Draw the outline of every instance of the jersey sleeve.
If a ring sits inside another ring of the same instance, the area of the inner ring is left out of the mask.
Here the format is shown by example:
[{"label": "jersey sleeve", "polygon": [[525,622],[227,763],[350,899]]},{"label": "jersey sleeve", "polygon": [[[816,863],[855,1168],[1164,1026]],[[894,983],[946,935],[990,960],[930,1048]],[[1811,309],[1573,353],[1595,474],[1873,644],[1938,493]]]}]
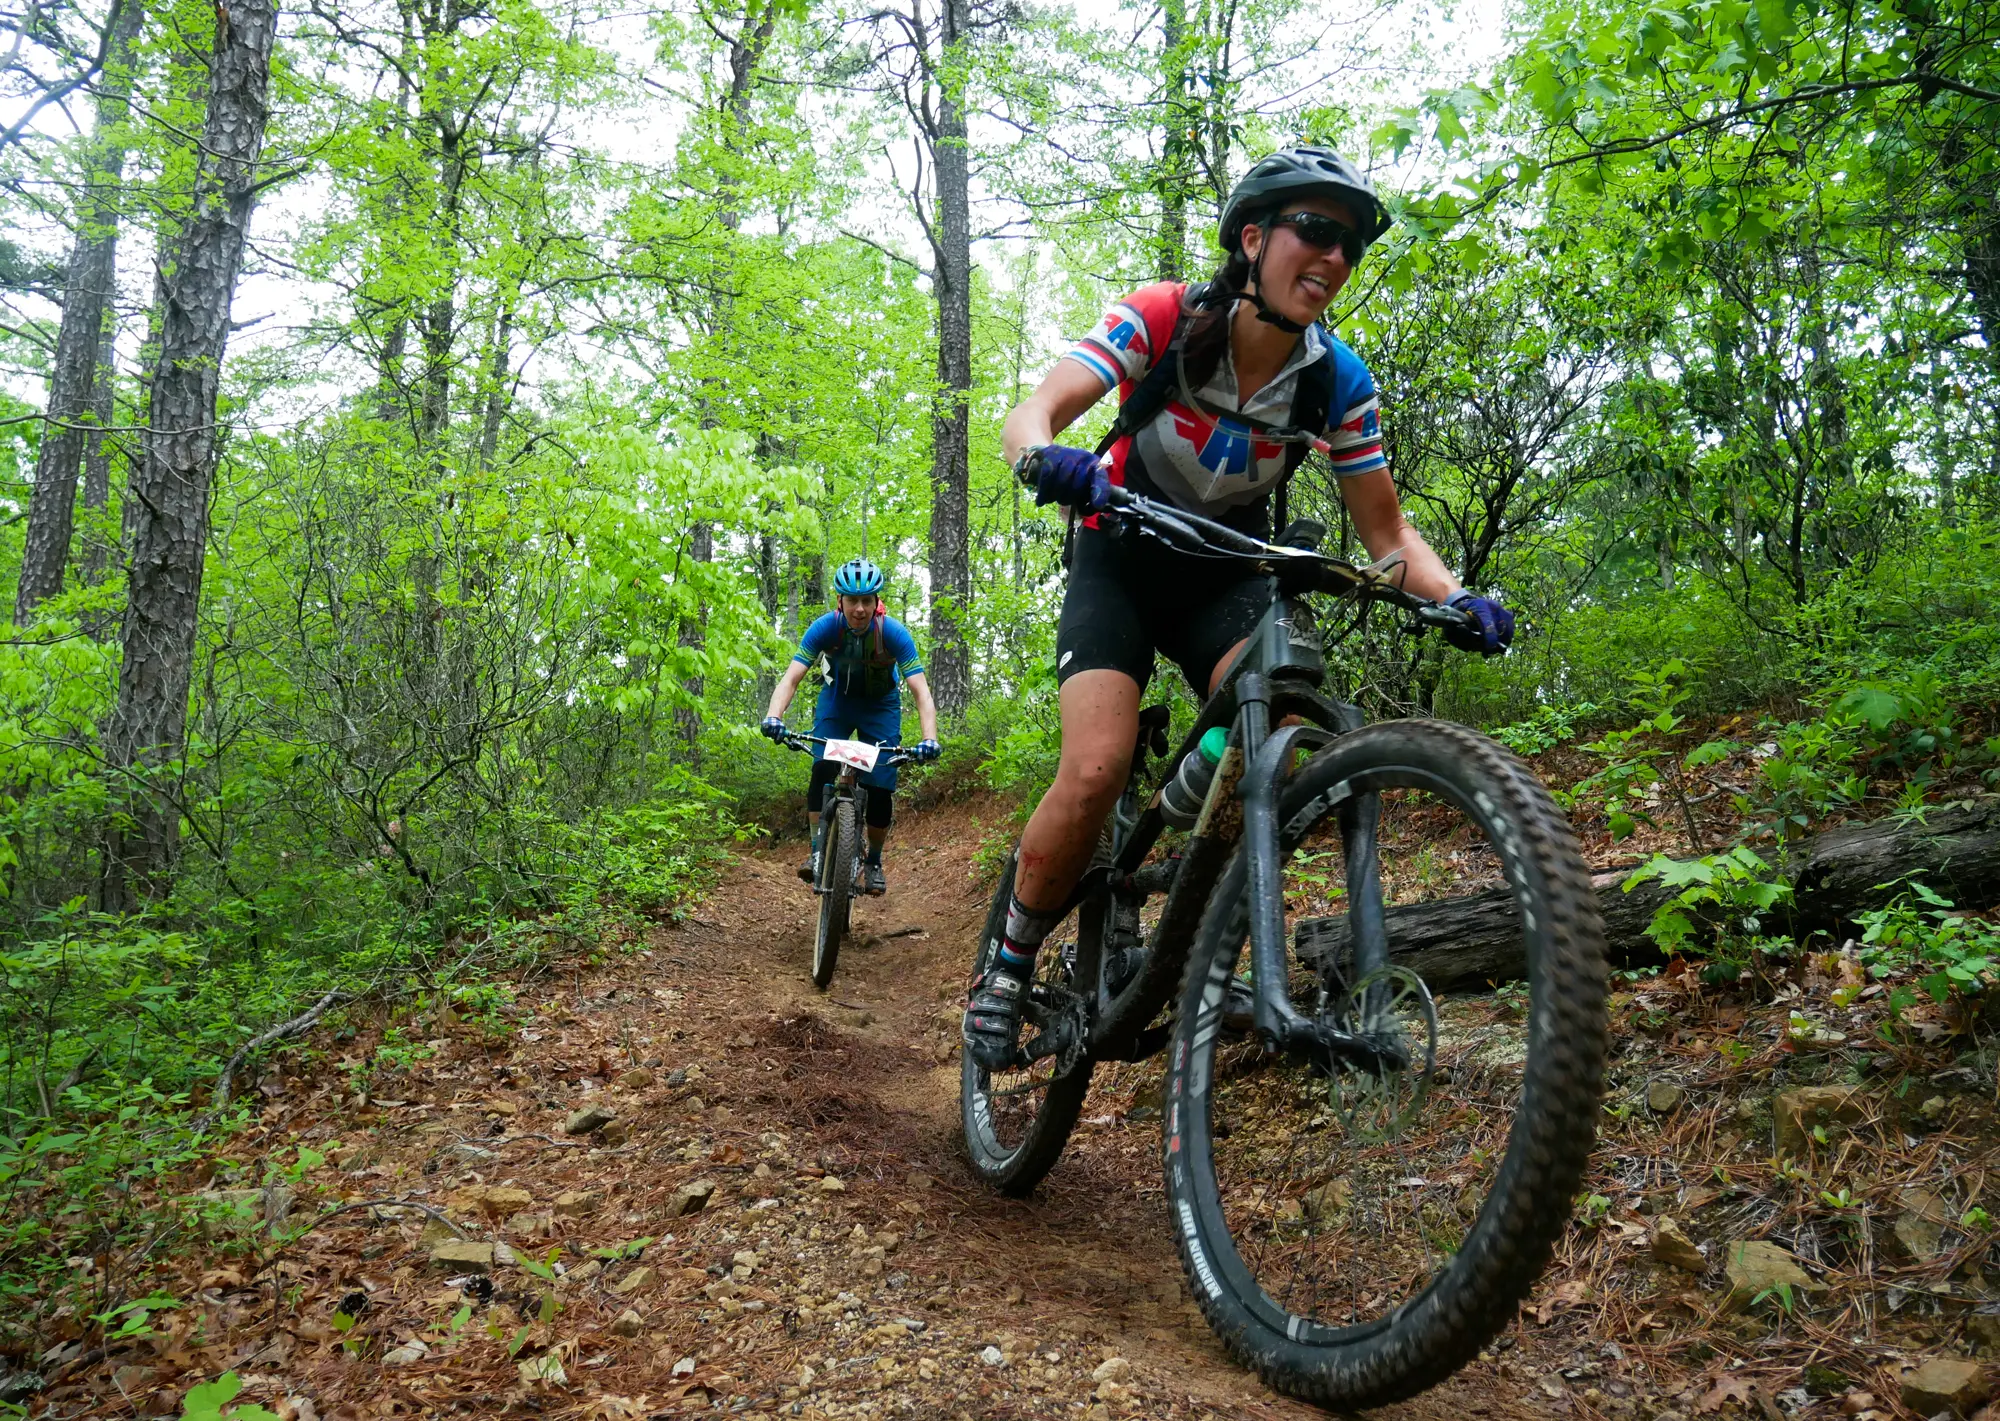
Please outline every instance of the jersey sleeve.
[{"label": "jersey sleeve", "polygon": [[838,613],[827,613],[816,619],[808,626],[792,659],[796,662],[810,667],[819,656],[830,654],[838,649],[838,625],[840,618]]},{"label": "jersey sleeve", "polygon": [[1140,381],[1148,373],[1158,353],[1171,341],[1185,287],[1177,283],[1158,283],[1138,290],[1109,308],[1095,329],[1070,349],[1065,356],[1082,364],[1100,380],[1107,391],[1123,383]]},{"label": "jersey sleeve", "polygon": [[1388,467],[1381,438],[1378,391],[1363,362],[1342,344],[1335,345],[1336,370],[1334,397],[1329,413],[1329,427],[1326,434],[1333,471],[1338,477],[1352,477]]},{"label": "jersey sleeve", "polygon": [[884,645],[894,656],[898,672],[905,679],[913,675],[922,674],[924,670],[913,636],[903,624],[893,619],[884,618]]}]

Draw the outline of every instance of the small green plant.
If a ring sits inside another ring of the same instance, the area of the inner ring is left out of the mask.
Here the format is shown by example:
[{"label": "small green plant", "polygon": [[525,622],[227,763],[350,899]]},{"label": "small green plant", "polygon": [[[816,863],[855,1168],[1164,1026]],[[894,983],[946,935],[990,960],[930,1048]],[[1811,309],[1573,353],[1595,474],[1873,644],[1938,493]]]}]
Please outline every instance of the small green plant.
[{"label": "small green plant", "polygon": [[155,1313],[181,1307],[179,1300],[165,1294],[156,1292],[143,1298],[130,1301],[93,1316],[92,1320],[105,1329],[105,1342],[113,1343],[152,1336],[150,1319]]},{"label": "small green plant", "polygon": [[1611,1199],[1602,1195],[1593,1193],[1585,1196],[1577,1207],[1576,1214],[1580,1222],[1587,1227],[1600,1226],[1609,1215],[1612,1205]]},{"label": "small green plant", "polygon": [[1782,843],[1805,832],[1815,819],[1835,810],[1859,804],[1866,794],[1866,778],[1849,768],[1861,745],[1853,724],[1837,715],[1810,722],[1794,722],[1777,729],[1771,753],[1759,764],[1757,784],[1733,801],[1739,813],[1756,822],[1760,833]]},{"label": "small green plant", "polygon": [[1666,954],[1707,955],[1725,975],[1734,977],[1756,952],[1779,954],[1791,947],[1790,940],[1762,935],[1765,916],[1773,909],[1791,902],[1792,890],[1754,850],[1740,845],[1727,852],[1684,861],[1658,855],[1628,875],[1623,886],[1625,892],[1653,879],[1680,891],[1656,909],[1646,931]]},{"label": "small green plant", "polygon": [[1546,752],[1574,739],[1579,722],[1586,720],[1600,709],[1594,702],[1584,701],[1571,706],[1545,706],[1527,720],[1501,727],[1493,732],[1493,737],[1519,755],[1530,756]]},{"label": "small green plant", "polygon": [[[1860,957],[1874,977],[1888,977],[1911,971],[1923,971],[1918,985],[1938,1003],[1982,991],[2000,974],[2000,928],[1979,918],[1958,914],[1953,903],[1922,883],[1914,882],[1886,908],[1859,913],[1856,920],[1863,928]],[[1906,988],[1891,993],[1891,1004],[1899,1011],[1916,1000]]]},{"label": "small green plant", "polygon": [[1726,759],[1736,748],[1732,741],[1709,741],[1680,756],[1668,744],[1654,743],[1652,737],[1673,737],[1686,726],[1678,709],[1692,693],[1679,683],[1688,673],[1687,663],[1675,657],[1656,669],[1634,673],[1630,705],[1643,716],[1636,725],[1608,733],[1582,748],[1605,762],[1603,769],[1575,785],[1570,802],[1601,801],[1613,839],[1629,838],[1640,823],[1656,824],[1645,805],[1662,788],[1675,806],[1690,848],[1698,852],[1704,847],[1686,787],[1691,772]]},{"label": "small green plant", "polygon": [[591,1250],[592,1256],[613,1263],[640,1256],[646,1247],[654,1241],[653,1236],[647,1236]]},{"label": "small green plant", "polygon": [[213,1381],[192,1387],[183,1398],[182,1421],[281,1421],[276,1414],[258,1405],[249,1403],[233,1407],[228,1405],[241,1391],[243,1382],[235,1372],[229,1370]]},{"label": "small green plant", "polygon": [[1781,1311],[1788,1317],[1794,1313],[1795,1300],[1792,1286],[1787,1282],[1782,1281],[1757,1293],[1752,1299],[1750,1305],[1753,1310],[1767,1301],[1775,1298]]},{"label": "small green plant", "polygon": [[341,1335],[340,1349],[350,1359],[358,1358],[364,1349],[361,1338],[351,1336],[357,1324],[357,1317],[344,1311],[336,1311],[331,1318],[331,1325],[334,1331]]},{"label": "small green plant", "polygon": [[1994,1222],[1988,1211],[1981,1207],[1975,1206],[1962,1213],[1959,1222],[1960,1227],[1968,1231],[1991,1232],[1994,1227]]}]

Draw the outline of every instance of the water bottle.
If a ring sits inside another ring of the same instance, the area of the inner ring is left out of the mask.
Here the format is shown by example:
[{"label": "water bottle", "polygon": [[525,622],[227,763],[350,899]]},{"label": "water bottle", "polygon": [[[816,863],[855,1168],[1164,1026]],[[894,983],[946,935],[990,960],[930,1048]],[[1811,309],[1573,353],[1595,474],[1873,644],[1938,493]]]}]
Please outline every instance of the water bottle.
[{"label": "water bottle", "polygon": [[1218,725],[1210,729],[1201,739],[1196,749],[1187,755],[1175,773],[1162,788],[1159,801],[1162,816],[1169,825],[1179,829],[1191,829],[1198,820],[1217,766],[1222,758],[1228,739],[1228,730]]}]

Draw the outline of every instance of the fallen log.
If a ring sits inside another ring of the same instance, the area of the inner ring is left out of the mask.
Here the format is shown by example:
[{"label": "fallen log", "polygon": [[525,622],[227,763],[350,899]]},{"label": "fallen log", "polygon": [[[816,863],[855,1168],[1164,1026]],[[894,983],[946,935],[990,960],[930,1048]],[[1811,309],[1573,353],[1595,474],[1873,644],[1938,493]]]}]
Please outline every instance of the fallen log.
[{"label": "fallen log", "polygon": [[[1772,925],[1801,939],[1815,931],[1837,941],[1860,912],[1888,905],[1916,879],[1965,909],[1983,910],[2000,904],[2000,796],[1986,796],[1967,804],[1928,811],[1923,822],[1888,819],[1843,826],[1792,844],[1779,864],[1793,884],[1793,906]],[[1385,917],[1392,960],[1416,970],[1434,990],[1469,989],[1522,977],[1526,966],[1511,898],[1503,889],[1387,909]],[[1652,879],[1625,892],[1627,870],[1597,875],[1593,880],[1613,966],[1651,965],[1662,959],[1645,931],[1656,909],[1677,892]],[[1309,963],[1345,941],[1345,915],[1301,921],[1298,936],[1300,957]]]}]

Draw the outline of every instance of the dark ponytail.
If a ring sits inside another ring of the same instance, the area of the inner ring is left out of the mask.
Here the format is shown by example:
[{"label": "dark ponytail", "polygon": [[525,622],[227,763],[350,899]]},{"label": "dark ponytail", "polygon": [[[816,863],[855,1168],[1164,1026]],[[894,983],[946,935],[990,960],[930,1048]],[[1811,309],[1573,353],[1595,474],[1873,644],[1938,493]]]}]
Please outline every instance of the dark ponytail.
[{"label": "dark ponytail", "polygon": [[1206,285],[1189,285],[1182,299],[1182,315],[1192,319],[1184,345],[1185,367],[1190,388],[1197,391],[1207,385],[1228,349],[1228,330],[1237,304],[1229,297],[1247,291],[1252,267],[1240,248],[1231,252]]}]

